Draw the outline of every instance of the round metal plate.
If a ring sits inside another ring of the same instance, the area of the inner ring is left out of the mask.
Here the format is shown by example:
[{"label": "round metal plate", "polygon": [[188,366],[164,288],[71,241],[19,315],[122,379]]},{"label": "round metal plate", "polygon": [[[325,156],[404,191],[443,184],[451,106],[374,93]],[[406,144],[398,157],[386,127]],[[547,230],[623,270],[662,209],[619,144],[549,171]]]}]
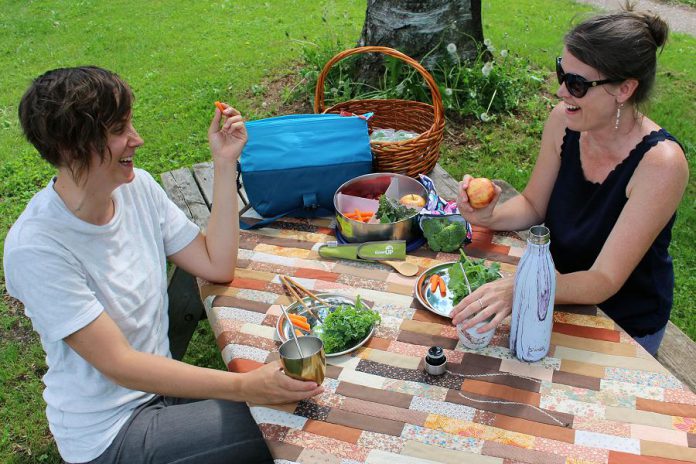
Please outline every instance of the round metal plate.
[{"label": "round metal plate", "polygon": [[[355,305],[355,300],[341,295],[328,293],[321,293],[315,295],[331,304],[329,307],[321,305],[308,297],[304,298],[303,301],[316,314],[323,320],[340,304],[348,304]],[[296,302],[286,307],[286,311],[290,314],[297,314],[306,317],[311,329],[310,334],[319,336],[321,332],[321,322],[310,314],[300,303]],[[276,325],[276,329],[279,339],[284,342],[290,338],[293,326],[281,315]],[[352,352],[366,343],[374,333],[375,328],[374,324],[365,337],[354,345],[340,352],[332,353],[327,353],[325,357],[337,357]]]},{"label": "round metal plate", "polygon": [[449,282],[448,268],[456,262],[452,261],[434,266],[424,271],[418,278],[415,285],[415,293],[418,300],[425,308],[441,316],[449,317],[453,308],[452,293],[448,290],[443,297],[438,289],[434,293],[430,291],[430,277],[436,274],[441,276],[447,285]]},{"label": "round metal plate", "polygon": [[[451,266],[458,261],[453,261],[440,264],[432,267],[424,271],[418,278],[415,285],[415,293],[418,300],[425,308],[439,315],[446,317],[451,317],[450,315],[454,306],[452,299],[453,295],[448,286],[450,277],[448,271]],[[436,274],[441,275],[447,286],[447,292],[443,297],[438,289],[434,293],[430,291],[430,280],[431,276]],[[499,273],[499,278],[503,275]]]}]

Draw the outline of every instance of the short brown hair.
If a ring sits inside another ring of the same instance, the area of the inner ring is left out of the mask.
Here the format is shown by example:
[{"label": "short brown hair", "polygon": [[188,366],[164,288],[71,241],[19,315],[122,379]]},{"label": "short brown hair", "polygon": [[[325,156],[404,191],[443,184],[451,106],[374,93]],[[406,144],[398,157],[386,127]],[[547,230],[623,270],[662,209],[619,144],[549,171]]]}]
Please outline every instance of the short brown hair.
[{"label": "short brown hair", "polygon": [[108,134],[126,122],[132,110],[133,94],[128,85],[115,73],[95,66],[53,69],[36,78],[21,99],[18,112],[20,121],[27,140],[33,144],[43,158],[55,167],[69,167],[76,182],[87,172],[92,153],[97,153],[103,162],[106,155]]},{"label": "short brown hair", "polygon": [[564,39],[568,51],[575,57],[584,63],[596,69],[608,79],[620,81],[634,78],[639,84],[631,98],[632,102],[638,105],[647,101],[654,84],[656,72],[656,53],[663,48],[668,36],[668,26],[659,16],[646,12],[633,11],[633,6],[627,2],[624,6],[623,11],[598,15],[584,21],[567,33]]}]

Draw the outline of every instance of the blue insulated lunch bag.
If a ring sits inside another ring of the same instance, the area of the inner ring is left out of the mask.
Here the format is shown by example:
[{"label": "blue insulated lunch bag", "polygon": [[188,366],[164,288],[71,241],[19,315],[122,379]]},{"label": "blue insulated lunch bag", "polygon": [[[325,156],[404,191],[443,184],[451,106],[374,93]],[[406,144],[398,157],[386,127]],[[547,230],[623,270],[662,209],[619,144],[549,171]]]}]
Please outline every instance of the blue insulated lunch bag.
[{"label": "blue insulated lunch bag", "polygon": [[250,204],[260,216],[273,219],[263,223],[267,224],[273,220],[287,215],[298,217],[314,217],[334,214],[333,198],[337,188],[349,179],[372,172],[372,156],[366,118],[357,116],[342,116],[335,114],[301,114],[270,118],[247,122],[248,141],[242,152],[240,160],[240,171],[243,185]]}]

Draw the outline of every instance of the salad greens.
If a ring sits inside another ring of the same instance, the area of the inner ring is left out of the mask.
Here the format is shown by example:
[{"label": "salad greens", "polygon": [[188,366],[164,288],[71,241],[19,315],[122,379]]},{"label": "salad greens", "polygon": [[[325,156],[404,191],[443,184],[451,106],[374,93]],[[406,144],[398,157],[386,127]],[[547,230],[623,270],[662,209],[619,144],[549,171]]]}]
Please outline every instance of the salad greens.
[{"label": "salad greens", "polygon": [[496,263],[486,266],[483,259],[469,259],[460,248],[460,259],[448,269],[449,279],[447,287],[452,293],[453,305],[458,304],[469,292],[459,263],[461,263],[469,282],[472,291],[486,283],[499,279],[500,264]]},{"label": "salad greens", "polygon": [[362,303],[359,294],[356,298],[355,305],[346,304],[342,304],[338,306],[325,318],[317,335],[321,338],[324,344],[325,353],[329,354],[339,352],[349,348],[364,339],[369,333],[374,323],[381,320],[380,315]]},{"label": "salad greens", "polygon": [[379,206],[375,217],[380,220],[380,223],[395,223],[413,216],[418,212],[417,210],[404,206],[382,194],[379,198]]}]

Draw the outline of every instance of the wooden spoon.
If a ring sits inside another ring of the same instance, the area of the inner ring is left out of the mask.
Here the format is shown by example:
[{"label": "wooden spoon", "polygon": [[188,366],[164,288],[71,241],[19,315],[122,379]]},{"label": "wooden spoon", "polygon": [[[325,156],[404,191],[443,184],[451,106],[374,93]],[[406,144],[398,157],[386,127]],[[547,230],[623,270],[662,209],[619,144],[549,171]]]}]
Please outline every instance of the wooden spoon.
[{"label": "wooden spoon", "polygon": [[396,271],[405,276],[412,276],[416,275],[419,271],[419,266],[411,262],[403,261],[385,260],[381,260],[378,262],[386,264],[394,268]]}]

